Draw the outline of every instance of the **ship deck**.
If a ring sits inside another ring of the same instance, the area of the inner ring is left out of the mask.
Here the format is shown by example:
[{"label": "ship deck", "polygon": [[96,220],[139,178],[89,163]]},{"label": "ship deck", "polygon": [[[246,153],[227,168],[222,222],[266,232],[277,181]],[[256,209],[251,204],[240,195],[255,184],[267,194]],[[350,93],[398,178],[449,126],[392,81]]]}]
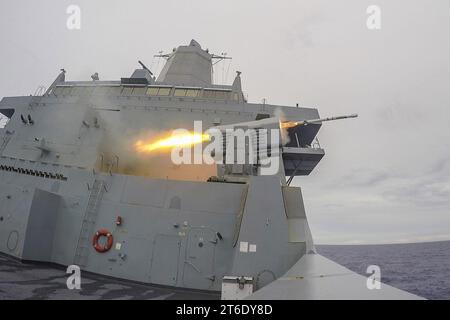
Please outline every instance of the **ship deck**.
[{"label": "ship deck", "polygon": [[24,299],[39,300],[51,299],[62,300],[97,300],[104,299],[131,300],[135,299],[144,300],[173,300],[220,299],[220,295],[216,293],[203,292],[162,287],[118,279],[103,276],[81,271],[81,290],[69,290],[65,284],[69,275],[65,273],[65,268],[61,266],[38,263],[22,262],[4,254],[0,254],[0,300],[20,300]]}]

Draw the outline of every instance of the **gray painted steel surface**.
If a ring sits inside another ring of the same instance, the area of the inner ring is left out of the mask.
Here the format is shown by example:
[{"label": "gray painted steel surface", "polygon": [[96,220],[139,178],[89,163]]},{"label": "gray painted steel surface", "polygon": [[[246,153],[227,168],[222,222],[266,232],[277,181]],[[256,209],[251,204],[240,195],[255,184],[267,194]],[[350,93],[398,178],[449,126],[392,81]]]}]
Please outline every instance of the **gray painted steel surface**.
[{"label": "gray painted steel surface", "polygon": [[[285,118],[292,121],[320,119],[318,111],[312,108],[247,103],[242,92],[240,72],[232,85],[216,85],[211,82],[211,64],[214,57],[193,40],[188,46],[182,46],[167,56],[168,62],[157,80],[146,69],[139,69],[120,81],[67,81],[64,70],[43,96],[5,97],[0,102],[0,111],[10,119],[6,126],[0,129],[0,252],[19,259],[55,263],[65,266],[76,263],[86,271],[119,278],[183,288],[220,291],[223,276],[246,276],[255,279],[255,297],[314,298],[339,298],[343,293],[326,285],[328,295],[316,294],[321,284],[314,280],[311,293],[289,282],[289,290],[279,290],[281,279],[269,284],[309,257],[314,247],[305,212],[300,188],[286,186],[286,175],[308,175],[325,153],[314,141],[321,124],[316,123],[287,130],[291,141],[280,149],[281,170],[274,176],[260,176],[243,172],[208,180],[212,176],[225,172],[220,166],[174,166],[166,154],[155,157],[144,163],[136,163],[128,147],[134,142],[128,138],[146,131],[163,132],[179,128],[193,129],[193,120],[201,120],[205,129],[220,125],[231,125],[271,117],[280,110]],[[98,229],[108,229],[114,238],[113,247],[105,253],[96,252],[92,246],[92,237]],[[115,224],[120,215],[123,224]],[[366,291],[356,285],[355,290]]]}]

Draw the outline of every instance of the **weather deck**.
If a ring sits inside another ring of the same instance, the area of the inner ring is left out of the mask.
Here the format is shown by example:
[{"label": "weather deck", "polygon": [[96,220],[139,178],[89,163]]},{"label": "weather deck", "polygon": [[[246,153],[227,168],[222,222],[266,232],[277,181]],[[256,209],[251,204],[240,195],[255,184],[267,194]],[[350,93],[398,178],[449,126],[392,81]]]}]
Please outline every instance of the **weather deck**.
[{"label": "weather deck", "polygon": [[66,285],[67,275],[63,267],[59,266],[39,263],[25,263],[0,253],[0,300],[9,300],[26,299],[39,300],[46,299],[69,300],[81,299],[86,300],[113,299],[122,300],[132,299],[149,300],[178,300],[201,299],[220,299],[219,294],[175,289],[150,285],[106,277],[84,272],[82,272],[81,290],[69,290]]}]

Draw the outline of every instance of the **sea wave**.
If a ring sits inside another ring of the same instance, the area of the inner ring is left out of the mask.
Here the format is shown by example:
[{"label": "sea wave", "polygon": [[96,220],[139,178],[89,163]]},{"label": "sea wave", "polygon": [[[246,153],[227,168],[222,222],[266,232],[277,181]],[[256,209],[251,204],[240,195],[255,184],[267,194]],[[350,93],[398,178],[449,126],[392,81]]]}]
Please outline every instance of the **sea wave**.
[{"label": "sea wave", "polygon": [[381,280],[382,282],[425,298],[435,300],[450,299],[450,241],[443,241],[441,242],[413,243],[409,244],[367,245],[320,245],[316,246],[319,253],[361,275],[368,276],[366,270],[369,265],[378,265],[381,270]]}]

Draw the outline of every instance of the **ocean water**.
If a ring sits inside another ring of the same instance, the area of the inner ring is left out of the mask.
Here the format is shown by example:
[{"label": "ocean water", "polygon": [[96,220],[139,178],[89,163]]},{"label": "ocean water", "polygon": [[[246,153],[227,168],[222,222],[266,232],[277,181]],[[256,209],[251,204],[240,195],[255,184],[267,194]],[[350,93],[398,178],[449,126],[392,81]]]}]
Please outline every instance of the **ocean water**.
[{"label": "ocean water", "polygon": [[445,241],[441,242],[416,243],[408,244],[368,245],[316,245],[318,253],[362,275],[367,276],[366,270],[369,265],[378,265],[381,270],[381,282],[418,295],[428,299],[450,299],[450,241]]}]

